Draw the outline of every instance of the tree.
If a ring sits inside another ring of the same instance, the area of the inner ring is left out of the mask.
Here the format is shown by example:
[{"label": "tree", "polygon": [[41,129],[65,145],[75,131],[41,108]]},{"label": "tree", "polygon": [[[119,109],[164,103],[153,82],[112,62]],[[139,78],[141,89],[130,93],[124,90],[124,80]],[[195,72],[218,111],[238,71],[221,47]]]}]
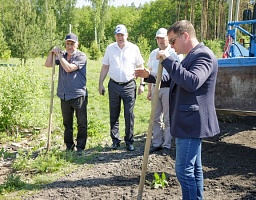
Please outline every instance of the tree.
[{"label": "tree", "polygon": [[5,5],[4,7],[4,2],[0,2],[3,3],[0,9],[0,16],[2,20],[0,23],[0,44],[1,42],[0,51],[0,59],[5,60],[9,59],[11,55],[11,52],[6,41],[6,37],[4,36],[3,29],[3,24],[2,26],[4,15],[4,11]]},{"label": "tree", "polygon": [[0,21],[0,44],[1,42],[0,51],[0,59],[4,60],[8,60],[9,59],[11,55],[11,51],[10,51],[6,42],[6,38],[4,37],[2,29],[2,25]]},{"label": "tree", "polygon": [[36,2],[36,6],[37,20],[41,30],[37,39],[40,44],[41,54],[46,55],[44,54],[48,54],[49,49],[54,45],[55,45],[59,44],[62,39],[63,41],[62,35],[58,37],[56,26],[56,17],[54,12],[56,8],[55,7],[55,0],[39,0]]},{"label": "tree", "polygon": [[32,58],[38,55],[39,51],[37,40],[37,36],[40,32],[40,27],[37,26],[37,18],[35,8],[35,0],[18,0],[16,4],[10,4],[9,9],[16,11],[12,13],[12,18],[9,18],[7,31],[8,33],[8,41],[13,57],[20,58],[22,64],[26,64],[26,60],[29,58]]},{"label": "tree", "polygon": [[94,13],[94,24],[95,40],[100,50],[100,43],[104,38],[105,22],[107,18],[108,10],[109,5],[108,7],[109,0],[88,0],[92,5],[92,6]]},{"label": "tree", "polygon": [[[75,10],[76,10],[75,6],[76,4],[76,0],[70,0],[60,1],[56,0],[56,2],[54,8],[54,12],[56,19],[56,29],[58,38],[63,41],[64,38],[67,33],[69,33],[69,25],[73,23],[75,20]],[[72,32],[76,33],[77,30],[73,28],[77,26],[72,26]]]}]

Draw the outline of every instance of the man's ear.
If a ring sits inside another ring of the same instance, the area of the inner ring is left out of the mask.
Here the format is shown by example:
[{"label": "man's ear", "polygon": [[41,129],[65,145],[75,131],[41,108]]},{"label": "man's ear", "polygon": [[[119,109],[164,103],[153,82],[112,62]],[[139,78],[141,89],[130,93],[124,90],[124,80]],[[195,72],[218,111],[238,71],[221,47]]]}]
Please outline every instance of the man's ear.
[{"label": "man's ear", "polygon": [[185,40],[189,40],[190,39],[190,35],[186,32],[183,33],[183,34],[185,38]]}]

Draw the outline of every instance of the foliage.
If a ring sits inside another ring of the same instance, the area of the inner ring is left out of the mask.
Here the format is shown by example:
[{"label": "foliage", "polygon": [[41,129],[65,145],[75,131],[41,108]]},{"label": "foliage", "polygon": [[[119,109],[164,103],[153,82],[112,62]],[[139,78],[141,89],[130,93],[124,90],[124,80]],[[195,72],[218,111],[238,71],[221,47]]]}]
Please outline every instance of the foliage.
[{"label": "foliage", "polygon": [[[0,49],[0,59],[4,60],[4,61],[8,60],[11,56],[11,50],[7,49],[1,51]],[[4,46],[5,45],[1,46],[4,47]]]},{"label": "foliage", "polygon": [[142,56],[145,60],[145,63],[147,63],[147,60],[149,56],[150,52],[150,47],[147,39],[142,36],[141,35],[138,39],[138,46],[141,52]]},{"label": "foliage", "polygon": [[59,170],[60,167],[63,166],[65,161],[62,159],[63,154],[53,151],[46,155],[44,155],[41,151],[40,155],[35,158],[34,159],[35,156],[31,152],[25,153],[27,152],[21,152],[17,155],[18,159],[16,159],[12,166],[13,170],[17,171],[21,171],[37,173],[51,173]]},{"label": "foliage", "polygon": [[[167,28],[176,21],[182,19],[188,19],[193,23],[200,41],[209,40],[224,40],[226,32],[228,11],[228,3],[225,1],[208,1],[194,0],[190,1],[160,0],[151,1],[138,7],[133,6],[118,6],[120,7],[109,6],[110,0],[88,0],[92,5],[79,8],[75,7],[76,0],[70,0],[60,1],[54,0],[46,1],[42,0],[20,1],[11,0],[7,2],[2,0],[0,11],[1,20],[0,35],[1,42],[1,30],[7,44],[1,46],[2,58],[8,58],[11,52],[11,56],[18,58],[25,62],[30,58],[45,55],[52,46],[61,44],[67,32],[71,31],[79,36],[79,43],[89,49],[95,40],[100,52],[104,52],[105,47],[113,40],[113,33],[114,29],[117,24],[123,24],[127,26],[130,41],[136,44],[139,42],[139,38],[146,38],[149,49],[148,53],[158,47],[154,39],[156,31],[161,27]],[[97,59],[98,50],[94,49],[92,59]],[[240,5],[243,9],[247,7],[247,2],[241,1]],[[240,16],[243,10],[241,8]],[[4,52],[2,48],[7,49]]]},{"label": "foliage", "polygon": [[[52,6],[52,7],[54,11],[54,15],[56,18],[56,32],[59,38],[60,38],[62,41],[64,37],[65,39],[65,35],[70,32],[70,28],[69,24],[74,25],[71,32],[75,33],[79,31],[76,30],[77,25],[76,27],[77,20],[76,22],[76,16],[75,12],[76,12],[75,6],[76,0],[68,0],[62,1],[54,0]],[[73,23],[75,24],[70,24]]]},{"label": "foliage", "polygon": [[[74,170],[77,166],[89,161],[95,154],[111,144],[111,139],[109,135],[109,111],[108,92],[107,87],[108,79],[107,77],[104,83],[106,90],[106,95],[102,96],[98,94],[98,81],[101,68],[101,61],[88,60],[87,71],[87,86],[89,95],[88,102],[88,138],[86,146],[87,156],[82,158],[71,152],[67,152],[63,151],[64,146],[63,141],[63,128],[60,107],[60,101],[54,98],[53,111],[53,121],[51,145],[52,149],[46,155],[43,148],[46,144],[46,138],[44,136],[48,122],[50,91],[50,86],[51,70],[42,66],[43,61],[41,58],[32,61],[30,66],[10,68],[0,68],[0,77],[2,81],[0,88],[0,95],[4,92],[10,96],[8,98],[0,97],[0,105],[6,107],[9,103],[13,109],[18,111],[12,111],[13,119],[11,118],[11,114],[7,113],[8,118],[12,123],[16,119],[21,127],[27,124],[32,126],[41,128],[40,134],[32,133],[31,140],[28,150],[20,149],[15,156],[7,149],[0,149],[0,157],[7,159],[11,158],[14,159],[12,167],[13,171],[19,172],[22,179],[25,174],[30,174],[32,184],[19,188],[13,188],[13,190],[26,190],[27,187],[38,187],[38,185],[47,183],[55,178],[54,174],[60,175],[61,173],[65,173],[69,170]],[[146,132],[150,113],[150,102],[146,99],[147,91],[138,96],[136,102],[134,110],[135,118],[135,136]],[[12,135],[7,136],[5,132],[0,132],[0,143],[10,143],[17,140],[17,136]],[[120,115],[120,129],[121,137],[124,137],[124,127],[123,108]],[[5,182],[0,188],[6,193],[5,186],[10,184]],[[76,137],[76,122],[74,122],[74,137]],[[10,63],[18,63],[17,59],[11,59]],[[18,140],[23,140],[22,135],[20,132]],[[15,99],[17,94],[20,99]]]},{"label": "foliage", "polygon": [[[46,117],[44,113],[39,112],[45,108],[44,101],[41,101],[45,87],[44,83],[41,80],[40,74],[36,73],[36,68],[29,66],[23,67],[20,66],[16,67],[1,67],[0,80],[1,78],[0,97],[0,130],[2,131],[6,130],[13,133],[17,129],[43,125],[45,126]],[[37,115],[34,114],[37,113]]]},{"label": "foliage", "polygon": [[8,39],[10,44],[10,48],[12,52],[12,56],[15,57],[20,58],[24,63],[25,64],[27,59],[30,58],[34,58],[38,53],[39,48],[37,48],[37,40],[36,36],[39,32],[39,28],[37,25],[36,18],[37,20],[36,13],[34,8],[34,4],[33,4],[28,1],[20,1],[19,4],[13,4],[11,8],[11,9],[16,11],[12,13],[15,20],[13,20],[9,27],[9,33],[11,37],[9,38]]},{"label": "foliage", "polygon": [[89,50],[90,59],[93,60],[98,60],[101,54],[101,53],[95,40],[94,43],[93,41]]},{"label": "foliage", "polygon": [[207,46],[214,52],[216,57],[219,58],[221,58],[223,53],[224,42],[223,41],[215,40],[206,40],[205,39],[204,44]]},{"label": "foliage", "polygon": [[89,51],[85,46],[81,45],[80,44],[79,50],[86,54],[87,58],[89,54]]},{"label": "foliage", "polygon": [[26,183],[25,183],[21,180],[21,176],[20,175],[10,174],[10,176],[9,174],[5,180],[5,183],[2,185],[0,185],[0,193],[5,193],[14,191],[19,190],[25,187]]},{"label": "foliage", "polygon": [[140,15],[141,11],[142,10],[137,10],[137,9],[133,7],[129,7],[121,6],[117,8],[113,6],[111,8],[110,6],[109,16],[108,20],[106,22],[105,37],[105,41],[108,42],[109,40],[113,40],[114,36],[114,31],[115,27],[119,24],[123,24],[126,26],[129,35],[128,40],[135,43],[137,42],[138,38],[141,34],[138,34],[137,29],[138,31],[138,28],[134,26],[138,23],[142,24],[141,23]]},{"label": "foliage", "polygon": [[0,59],[5,60],[5,61],[9,59],[11,55],[11,51],[10,51],[6,41],[6,39],[3,34],[2,29],[2,25],[0,21],[0,44],[1,42],[0,51]]},{"label": "foliage", "polygon": [[166,180],[166,176],[164,172],[161,174],[161,178],[157,172],[155,172],[154,175],[154,180],[152,182],[148,181],[145,181],[149,184],[150,184],[151,187],[155,189],[158,188],[163,188],[167,186],[168,186],[168,181]]}]

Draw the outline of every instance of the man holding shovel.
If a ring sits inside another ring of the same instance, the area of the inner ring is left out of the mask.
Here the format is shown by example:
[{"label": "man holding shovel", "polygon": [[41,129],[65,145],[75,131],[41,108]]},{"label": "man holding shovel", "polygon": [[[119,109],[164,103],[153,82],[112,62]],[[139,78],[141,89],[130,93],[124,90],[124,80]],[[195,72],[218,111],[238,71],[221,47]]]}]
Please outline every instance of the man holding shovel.
[{"label": "man holding shovel", "polygon": [[[55,64],[59,66],[59,74],[57,94],[61,101],[61,108],[63,120],[63,124],[65,128],[64,133],[64,141],[66,145],[66,151],[73,151],[75,146],[76,147],[78,154],[81,155],[85,148],[87,139],[87,110],[88,96],[86,86],[86,66],[87,60],[86,55],[82,52],[78,50],[78,38],[75,34],[71,33],[65,36],[65,41],[66,51],[61,51],[60,47],[55,47],[50,51],[45,63],[45,67],[52,67],[53,54],[57,55],[56,56]],[[73,137],[73,118],[75,112],[77,121],[78,131],[75,144]]]},{"label": "man holding shovel", "polygon": [[[157,59],[163,59],[161,64],[167,71],[171,79],[170,90],[170,108],[171,132],[172,136],[176,138],[176,158],[175,167],[176,175],[182,188],[182,199],[203,199],[203,174],[201,157],[202,143],[202,138],[212,137],[220,132],[215,109],[214,97],[218,66],[217,60],[212,51],[202,43],[197,40],[195,30],[190,21],[182,20],[173,24],[167,31],[169,42],[178,54],[187,54],[180,64],[173,56],[166,55],[166,51],[159,51],[157,55]],[[142,77],[146,78],[150,76],[149,70],[145,68],[135,70],[136,77]]]}]

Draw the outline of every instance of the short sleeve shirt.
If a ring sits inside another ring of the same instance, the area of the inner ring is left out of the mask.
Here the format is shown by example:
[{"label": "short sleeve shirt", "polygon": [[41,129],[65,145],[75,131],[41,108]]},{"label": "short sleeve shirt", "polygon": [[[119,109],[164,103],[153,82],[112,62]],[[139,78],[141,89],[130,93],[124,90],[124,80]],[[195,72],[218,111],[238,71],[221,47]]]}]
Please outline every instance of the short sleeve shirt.
[{"label": "short sleeve shirt", "polygon": [[[86,87],[86,65],[87,61],[86,56],[83,52],[77,50],[76,52],[70,60],[69,63],[75,64],[78,68],[78,69],[72,72],[66,72],[62,67],[59,60],[56,60],[56,65],[59,65],[59,75],[57,92],[57,96],[62,99],[65,100],[69,100],[77,98],[83,96],[87,96]],[[63,57],[67,60],[67,52],[63,53]]]},{"label": "short sleeve shirt", "polygon": [[139,49],[138,46],[128,41],[122,50],[118,45],[116,41],[115,43],[110,44],[106,49],[106,51],[102,61],[102,64],[110,66],[109,67],[109,74],[110,78],[117,82],[127,82],[134,78],[134,69],[138,66],[142,65],[144,62]]},{"label": "short sleeve shirt", "polygon": [[[150,54],[148,62],[148,66],[149,70],[153,72],[155,74],[157,74],[158,70],[159,60],[156,59],[156,56],[159,50],[159,48],[155,49],[150,53]],[[167,51],[171,57],[172,55],[176,60],[181,61],[183,57],[182,55],[177,55],[174,49],[169,46],[168,47],[165,51]],[[165,75],[163,74],[168,74],[168,73],[164,67],[163,70],[162,74]]]}]

